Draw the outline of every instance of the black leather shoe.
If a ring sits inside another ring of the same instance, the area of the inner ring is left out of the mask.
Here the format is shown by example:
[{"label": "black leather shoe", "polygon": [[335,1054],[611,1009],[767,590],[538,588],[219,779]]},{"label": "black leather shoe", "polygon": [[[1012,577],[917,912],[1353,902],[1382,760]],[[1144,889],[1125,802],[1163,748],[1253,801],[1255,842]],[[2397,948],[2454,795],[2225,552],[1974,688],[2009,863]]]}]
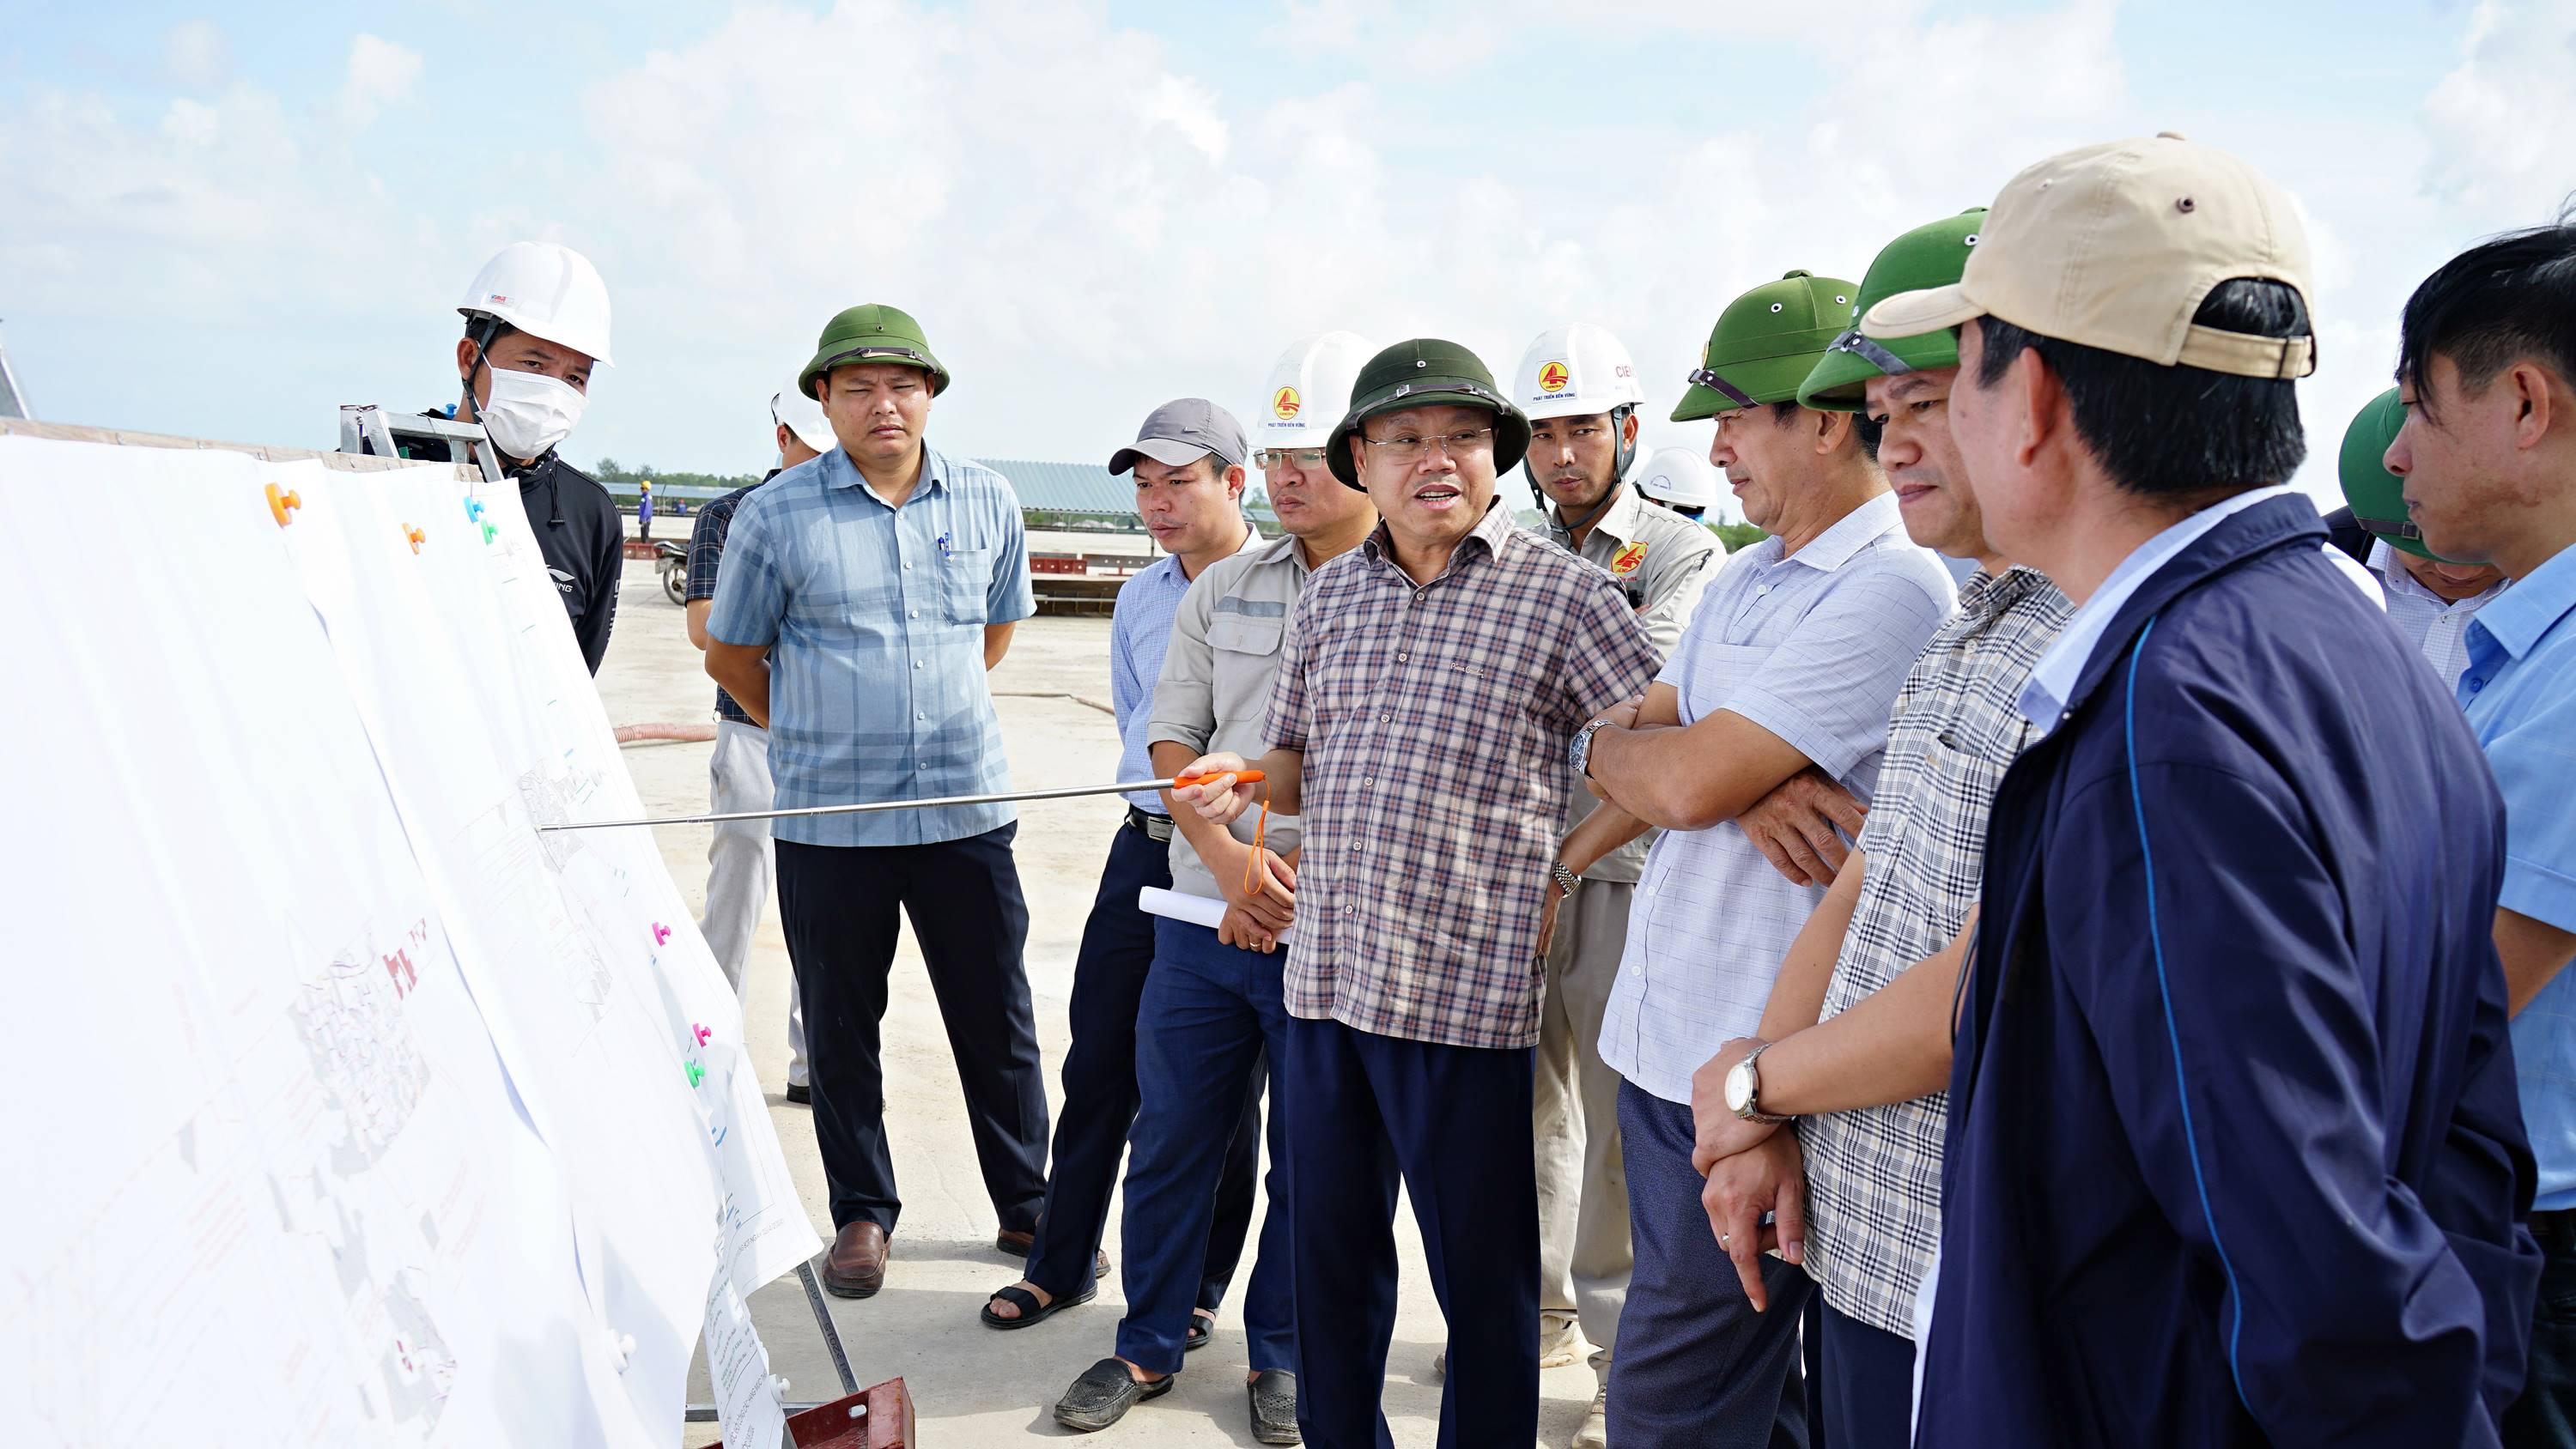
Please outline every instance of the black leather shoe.
[{"label": "black leather shoe", "polygon": [[784,1099],[790,1104],[811,1105],[811,1085],[799,1083],[788,1083],[784,1090]]},{"label": "black leather shoe", "polygon": [[1170,1391],[1178,1376],[1170,1374],[1149,1382],[1136,1382],[1124,1361],[1111,1356],[1096,1363],[1075,1381],[1054,1406],[1054,1418],[1060,1425],[1079,1432],[1094,1432],[1116,1423],[1132,1406]]},{"label": "black leather shoe", "polygon": [[1296,1375],[1288,1371],[1275,1369],[1263,1372],[1247,1384],[1252,1429],[1257,1442],[1268,1445],[1294,1445],[1302,1442],[1297,1417]]}]

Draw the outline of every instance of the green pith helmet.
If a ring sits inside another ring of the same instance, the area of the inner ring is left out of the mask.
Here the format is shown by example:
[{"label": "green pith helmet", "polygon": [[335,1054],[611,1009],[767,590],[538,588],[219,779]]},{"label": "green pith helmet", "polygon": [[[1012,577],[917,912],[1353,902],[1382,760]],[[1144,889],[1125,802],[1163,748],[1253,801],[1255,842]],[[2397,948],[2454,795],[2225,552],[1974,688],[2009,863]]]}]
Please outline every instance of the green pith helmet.
[{"label": "green pith helmet", "polygon": [[1857,290],[1850,282],[1793,269],[1780,280],[1754,288],[1728,304],[1710,334],[1699,369],[1690,374],[1690,387],[1670,418],[1677,422],[1708,418],[1733,409],[1793,400],[1824,349],[1847,327]]},{"label": "green pith helmet", "polygon": [[818,397],[817,381],[837,366],[876,361],[912,365],[928,372],[933,397],[946,389],[951,378],[929,349],[919,324],[907,313],[889,306],[870,304],[847,308],[833,317],[819,336],[816,354],[799,375],[799,389],[809,397]]},{"label": "green pith helmet", "polygon": [[2407,515],[2403,498],[2403,480],[2386,469],[2383,459],[2405,420],[2398,390],[2392,387],[2364,406],[2349,425],[2340,449],[2338,469],[2342,492],[2359,525],[2394,548],[2424,558],[2447,563],[2461,562],[2440,557],[2423,544],[2421,531]]},{"label": "green pith helmet", "polygon": [[1860,316],[1880,301],[1896,293],[1958,284],[1988,210],[1981,206],[1904,233],[1881,250],[1865,274],[1844,326],[1798,389],[1797,400],[1809,409],[1859,411],[1864,407],[1864,386],[1870,377],[1957,366],[1957,338],[1948,328],[1884,342],[1863,337],[1857,329]]},{"label": "green pith helmet", "polygon": [[1427,406],[1453,405],[1491,410],[1495,415],[1495,469],[1498,477],[1521,461],[1529,447],[1530,427],[1526,416],[1503,395],[1486,366],[1467,348],[1454,342],[1428,338],[1400,342],[1377,352],[1361,369],[1351,389],[1352,407],[1334,429],[1327,446],[1328,463],[1335,476],[1349,487],[1363,491],[1348,441],[1368,418],[1390,411]]}]

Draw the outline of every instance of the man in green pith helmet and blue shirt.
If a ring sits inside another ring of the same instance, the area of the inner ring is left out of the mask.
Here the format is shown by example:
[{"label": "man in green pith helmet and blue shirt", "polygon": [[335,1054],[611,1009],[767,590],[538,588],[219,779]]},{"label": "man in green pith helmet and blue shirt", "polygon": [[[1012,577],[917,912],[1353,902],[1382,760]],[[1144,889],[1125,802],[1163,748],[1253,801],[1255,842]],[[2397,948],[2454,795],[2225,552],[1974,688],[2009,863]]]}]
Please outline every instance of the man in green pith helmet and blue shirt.
[{"label": "man in green pith helmet and blue shirt", "polygon": [[1383,349],[1362,368],[1327,457],[1335,478],[1369,494],[1383,521],[1361,546],[1317,570],[1297,597],[1269,704],[1264,785],[1235,783],[1240,754],[1204,755],[1188,772],[1225,777],[1173,791],[1176,802],[1229,825],[1265,787],[1274,809],[1304,810],[1294,932],[1285,977],[1289,1048],[1274,1070],[1286,1116],[1301,1431],[1319,1449],[1390,1443],[1380,1404],[1396,1304],[1397,1258],[1392,1226],[1399,1184],[1409,1191],[1450,1335],[1441,1445],[1528,1445],[1537,1434],[1538,1228],[1529,1132],[1544,953],[1557,908],[1581,883],[1556,856],[1569,785],[1561,754],[1582,722],[1645,687],[1653,650],[1626,599],[1602,571],[1516,526],[1496,479],[1526,455],[1531,425],[1472,352],[1452,342],[1419,338]]},{"label": "man in green pith helmet and blue shirt", "polygon": [[1799,389],[1849,323],[1857,290],[1850,282],[1797,271],[1740,295],[1721,313],[1675,420],[1715,419],[1711,458],[1768,538],[1733,555],[1707,587],[1678,648],[1642,702],[1603,714],[1577,735],[1571,764],[1608,801],[1566,839],[1566,859],[1578,868],[1653,826],[1662,826],[1641,879],[1600,1043],[1601,1057],[1623,1077],[1619,1106],[1635,1262],[1607,1396],[1609,1442],[1623,1446],[1767,1445],[1776,1429],[1804,1426],[1791,1382],[1810,1285],[1791,1243],[1786,1258],[1761,1258],[1761,1242],[1718,1242],[1710,1230],[1692,1112],[1692,1074],[1728,1040],[1756,1030],[1783,956],[1826,893],[1823,884],[1792,885],[1731,822],[1783,781],[1813,766],[1865,801],[1877,782],[1891,706],[1917,655],[1953,605],[1949,573],[1906,535],[1900,507],[1874,457],[1878,427],[1862,413],[1801,405]]},{"label": "man in green pith helmet and blue shirt", "polygon": [[[1004,749],[985,674],[1004,654],[1017,621],[1035,612],[1018,500],[1000,474],[926,447],[930,406],[950,381],[911,315],[871,304],[841,311],[824,329],[798,386],[822,405],[838,446],[783,472],[743,499],[731,525],[717,596],[707,622],[707,670],[754,723],[766,727],[778,808],[1000,793],[1010,789]],[[881,1289],[900,1205],[884,1123],[879,1031],[901,917],[910,917],[955,1055],[986,1190],[1005,1234],[1033,1232],[1043,1198],[1047,1111],[1022,952],[1029,920],[1013,857],[1014,809],[1004,804],[781,819],[773,824],[780,908],[805,1018],[812,1107],[837,1231],[822,1277],[836,1295],[866,1298]]]},{"label": "man in green pith helmet and blue shirt", "polygon": [[1949,429],[1948,400],[1959,370],[1956,338],[1946,330],[1881,341],[1858,333],[1857,317],[1885,296],[1958,282],[1986,211],[1982,207],[1908,231],[1884,247],[1865,275],[1846,330],[1815,365],[1798,394],[1809,408],[1862,411],[1883,429],[1878,455],[1915,543],[1976,565],[1952,614],[1913,665],[1897,695],[1874,806],[1847,863],[1783,960],[1758,1029],[1706,1062],[1693,1076],[1694,1161],[1708,1171],[1712,1229],[1756,1247],[1764,1211],[1778,1211],[1777,1237],[1795,1243],[1823,1302],[1816,1326],[1819,1372],[1810,1392],[1834,1449],[1905,1449],[1910,1444],[1914,1301],[1939,1241],[1946,1060],[1866,1050],[1839,1057],[1828,1079],[1848,1096],[1828,1104],[1796,1103],[1791,1075],[1761,1070],[1849,1036],[1848,1027],[1809,1031],[1906,978],[1906,1005],[1938,1012],[1950,999],[1935,956],[1958,932],[1977,895],[1992,791],[2025,739],[2016,701],[2033,665],[2073,610],[2047,577],[2006,560],[1986,539],[1981,510]]}]

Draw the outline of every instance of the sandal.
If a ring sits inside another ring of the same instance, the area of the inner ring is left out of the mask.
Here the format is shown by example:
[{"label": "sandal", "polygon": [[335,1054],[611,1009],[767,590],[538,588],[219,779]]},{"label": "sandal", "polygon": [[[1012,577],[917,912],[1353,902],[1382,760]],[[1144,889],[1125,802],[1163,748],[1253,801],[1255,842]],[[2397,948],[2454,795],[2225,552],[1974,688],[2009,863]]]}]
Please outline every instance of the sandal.
[{"label": "sandal", "polygon": [[1214,1317],[1203,1310],[1194,1310],[1184,1343],[1185,1352],[1199,1349],[1207,1345],[1212,1339],[1215,1329]]},{"label": "sandal", "polygon": [[[1033,1293],[1016,1285],[1008,1286],[991,1294],[978,1315],[986,1326],[998,1330],[1013,1330],[1027,1327],[1042,1321],[1060,1311],[1089,1302],[1096,1296],[1097,1287],[1087,1283],[1079,1294],[1058,1296],[1042,1305]],[[1007,1302],[1021,1310],[1018,1317],[1003,1317],[992,1312],[993,1301]]]},{"label": "sandal", "polygon": [[[1015,1263],[1024,1263],[1034,1246],[1035,1231],[1000,1230],[997,1234],[994,1248]],[[1105,1278],[1110,1270],[1110,1263],[1103,1249],[1095,1252],[1095,1278]]]},{"label": "sandal", "polygon": [[1122,1360],[1112,1357],[1097,1362],[1074,1382],[1054,1406],[1053,1415],[1057,1423],[1078,1432],[1094,1432],[1116,1423],[1133,1405],[1171,1391],[1178,1376],[1172,1373],[1150,1382],[1137,1383]]}]

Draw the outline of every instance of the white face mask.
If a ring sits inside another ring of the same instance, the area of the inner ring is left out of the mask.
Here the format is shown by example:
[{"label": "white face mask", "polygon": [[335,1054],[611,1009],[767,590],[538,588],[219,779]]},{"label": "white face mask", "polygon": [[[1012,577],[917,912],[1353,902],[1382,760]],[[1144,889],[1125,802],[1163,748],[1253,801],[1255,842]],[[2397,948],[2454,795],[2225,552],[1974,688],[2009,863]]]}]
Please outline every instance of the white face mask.
[{"label": "white face mask", "polygon": [[492,441],[502,453],[519,460],[535,460],[566,439],[586,406],[586,395],[561,380],[544,374],[495,368],[490,370],[490,399],[477,411]]}]

